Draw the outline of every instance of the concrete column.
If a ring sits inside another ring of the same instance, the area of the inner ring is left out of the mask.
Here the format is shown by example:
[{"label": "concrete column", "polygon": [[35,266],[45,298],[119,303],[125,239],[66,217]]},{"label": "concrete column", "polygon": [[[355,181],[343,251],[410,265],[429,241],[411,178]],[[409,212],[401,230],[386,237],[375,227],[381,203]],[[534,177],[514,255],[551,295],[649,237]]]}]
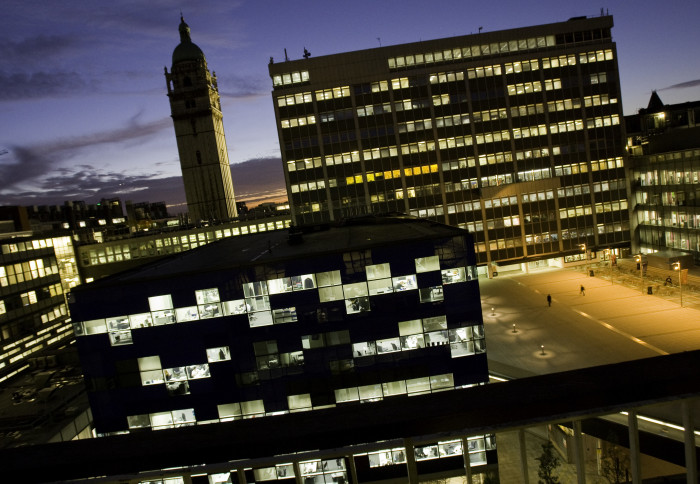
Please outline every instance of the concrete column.
[{"label": "concrete column", "polygon": [[298,461],[294,461],[293,463],[293,467],[295,476],[295,483],[298,484],[303,484],[303,480],[301,474],[299,463]]},{"label": "concrete column", "polygon": [[684,430],[685,452],[685,464],[688,484],[698,484],[698,477],[696,451],[694,427],[694,417],[692,411],[691,400],[684,400],[681,405]]},{"label": "concrete column", "polygon": [[236,471],[237,483],[240,484],[247,484],[246,478],[245,475],[245,469],[243,468],[237,468]]},{"label": "concrete column", "polygon": [[573,421],[574,439],[574,457],[577,473],[577,484],[586,484],[584,449],[583,448],[583,440],[581,430],[581,421],[579,420]]},{"label": "concrete column", "polygon": [[628,423],[630,459],[630,468],[632,480],[632,484],[641,484],[641,462],[637,414],[636,410],[629,410],[628,415]]},{"label": "concrete column", "polygon": [[353,455],[347,455],[346,458],[346,464],[348,477],[351,484],[358,484],[357,473]]},{"label": "concrete column", "polygon": [[466,484],[473,484],[470,458],[468,448],[468,441],[466,436],[463,436],[461,439],[464,466],[465,472]]},{"label": "concrete column", "polygon": [[418,474],[416,462],[415,457],[415,452],[412,439],[404,438],[404,444],[406,456],[406,463],[408,475],[408,480],[409,484],[418,484]]},{"label": "concrete column", "polygon": [[523,484],[529,484],[529,474],[527,456],[526,438],[525,433],[525,429],[519,429],[518,434],[519,449],[522,480]]}]

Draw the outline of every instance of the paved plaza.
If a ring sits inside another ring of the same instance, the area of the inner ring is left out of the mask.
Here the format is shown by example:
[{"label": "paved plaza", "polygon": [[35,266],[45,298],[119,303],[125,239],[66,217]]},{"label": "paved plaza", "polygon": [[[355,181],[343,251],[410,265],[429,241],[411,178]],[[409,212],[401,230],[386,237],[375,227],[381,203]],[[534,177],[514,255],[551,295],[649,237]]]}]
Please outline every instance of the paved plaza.
[{"label": "paved plaza", "polygon": [[[680,307],[678,298],[649,295],[640,288],[597,277],[588,277],[587,273],[560,269],[547,269],[525,274],[500,275],[493,279],[479,279],[490,372],[509,378],[516,378],[606,364],[691,350],[700,349],[700,311],[692,307]],[[694,305],[689,293],[686,297],[687,305]],[[552,299],[551,308],[547,303],[548,293]],[[580,287],[585,286],[585,295],[581,294]]]},{"label": "paved plaza", "polygon": [[[590,277],[587,271],[550,268],[528,273],[502,274],[493,279],[480,278],[480,287],[490,373],[509,379],[563,371],[691,350],[700,349],[700,300],[688,293],[685,298],[686,307],[680,308],[678,293],[670,290],[650,296],[634,277],[619,274],[611,281],[608,273],[596,270],[604,277]],[[499,466],[502,483],[522,483],[517,437],[517,432],[503,432],[498,434]],[[526,430],[526,437],[530,483],[537,482],[537,458],[541,453],[541,444],[546,441],[546,430],[543,425]],[[644,476],[683,474],[682,468],[643,455]],[[557,471],[562,483],[576,483],[576,472],[573,464],[562,461]],[[597,461],[586,459],[586,483],[607,483],[599,474]],[[659,412],[668,419],[674,420],[673,411],[659,408]],[[552,298],[551,307],[547,303],[548,293]],[[581,293],[581,286],[585,287],[585,295]]]}]

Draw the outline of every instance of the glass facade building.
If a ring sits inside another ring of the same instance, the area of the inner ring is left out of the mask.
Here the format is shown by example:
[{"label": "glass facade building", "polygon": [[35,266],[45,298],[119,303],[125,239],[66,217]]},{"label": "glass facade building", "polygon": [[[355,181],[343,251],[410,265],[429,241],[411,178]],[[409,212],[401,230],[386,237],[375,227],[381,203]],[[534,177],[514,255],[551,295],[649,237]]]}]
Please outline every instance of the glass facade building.
[{"label": "glass facade building", "polygon": [[[39,357],[42,351],[69,342],[73,336],[66,298],[70,289],[80,283],[71,236],[58,236],[54,237],[18,237],[0,241],[0,383],[30,367],[30,359]],[[40,366],[56,364],[44,361]]]},{"label": "glass facade building", "polygon": [[486,352],[472,237],[464,230],[413,218],[370,219],[290,237],[281,231],[227,239],[85,285],[72,292],[71,312],[96,427],[99,433],[167,428],[315,410],[382,400],[400,401],[411,396],[463,388],[488,381]]},{"label": "glass facade building", "polygon": [[675,250],[692,254],[697,265],[700,261],[700,128],[696,120],[700,119],[700,101],[665,106],[654,91],[647,109],[640,109],[638,114],[626,117],[633,198],[633,230],[639,251],[648,252]]},{"label": "glass facade building", "polygon": [[583,243],[591,250],[629,245],[629,219],[624,162],[624,136],[616,48],[611,36],[612,16],[576,18],[567,22],[414,43],[269,64],[273,100],[290,205],[295,224],[313,224],[334,221],[359,214],[400,212],[464,228],[474,234],[478,263],[535,260],[576,252]]}]

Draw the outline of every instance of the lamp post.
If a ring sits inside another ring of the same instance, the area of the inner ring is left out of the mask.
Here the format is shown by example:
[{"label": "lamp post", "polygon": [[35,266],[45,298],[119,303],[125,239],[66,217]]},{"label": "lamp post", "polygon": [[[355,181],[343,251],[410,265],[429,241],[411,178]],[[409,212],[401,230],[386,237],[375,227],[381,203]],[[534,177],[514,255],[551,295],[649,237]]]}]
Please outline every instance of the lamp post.
[{"label": "lamp post", "polygon": [[583,252],[585,257],[585,264],[584,266],[585,270],[587,276],[588,274],[588,262],[587,247],[585,243],[583,244],[579,244],[579,246]]},{"label": "lamp post", "polygon": [[682,292],[682,274],[681,265],[680,261],[673,263],[673,269],[677,271],[678,271],[679,292],[680,296],[680,306],[683,307]]},{"label": "lamp post", "polygon": [[611,285],[614,285],[613,271],[612,268],[611,249],[605,249],[605,251],[606,257],[608,261],[609,271],[610,275]]},{"label": "lamp post", "polygon": [[640,254],[634,257],[637,262],[639,267],[640,281],[642,295],[644,293],[643,274],[642,255]]}]

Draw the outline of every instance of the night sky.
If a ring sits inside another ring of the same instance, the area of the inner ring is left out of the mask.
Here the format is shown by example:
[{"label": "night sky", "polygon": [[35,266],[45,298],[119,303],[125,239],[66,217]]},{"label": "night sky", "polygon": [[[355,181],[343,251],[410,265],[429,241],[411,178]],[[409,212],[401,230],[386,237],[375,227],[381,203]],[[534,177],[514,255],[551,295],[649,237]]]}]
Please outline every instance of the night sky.
[{"label": "night sky", "polygon": [[233,165],[245,163],[247,176],[233,177],[238,199],[263,199],[261,189],[274,198],[270,185],[283,185],[282,170],[265,170],[267,178],[248,176],[256,162],[272,167],[280,157],[267,66],[270,57],[283,61],[285,47],[291,60],[300,58],[305,47],[315,56],[465,34],[506,29],[562,21],[575,16],[598,16],[603,6],[614,16],[613,40],[617,43],[625,115],[645,106],[654,88],[666,104],[700,100],[700,28],[700,2],[639,0],[605,5],[583,1],[574,2],[559,0],[470,2],[466,1],[358,0],[353,2],[294,0],[209,1],[135,0],[109,2],[4,0],[0,42],[0,205],[61,203],[65,200],[95,201],[102,197],[119,197],[123,200],[182,202],[184,197],[163,69],[170,70],[172,51],[179,42],[180,11],[191,28],[192,39],[205,53],[209,68],[217,73],[230,160]]}]

